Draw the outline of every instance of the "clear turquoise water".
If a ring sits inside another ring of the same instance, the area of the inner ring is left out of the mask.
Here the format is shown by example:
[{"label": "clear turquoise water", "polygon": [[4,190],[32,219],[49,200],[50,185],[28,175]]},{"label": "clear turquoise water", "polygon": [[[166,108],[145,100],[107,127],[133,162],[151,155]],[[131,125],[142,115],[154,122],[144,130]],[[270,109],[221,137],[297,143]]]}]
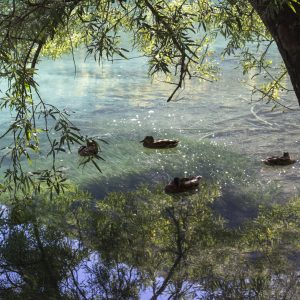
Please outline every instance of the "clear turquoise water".
[{"label": "clear turquoise water", "polygon": [[[143,58],[126,61],[105,62],[100,66],[91,60],[84,61],[84,54],[80,52],[76,54],[76,74],[71,56],[65,56],[56,61],[46,60],[41,61],[38,78],[41,94],[45,101],[69,111],[71,120],[82,129],[82,133],[99,137],[105,139],[109,144],[102,144],[102,155],[106,161],[99,163],[102,170],[101,174],[92,166],[83,169],[79,167],[80,159],[77,154],[77,147],[73,147],[71,152],[59,155],[57,164],[63,167],[69,178],[84,187],[100,198],[111,191],[132,189],[142,183],[165,185],[174,176],[201,174],[205,180],[220,183],[222,196],[215,206],[231,224],[241,223],[245,217],[254,215],[257,202],[276,199],[280,201],[299,192],[298,187],[300,164],[281,168],[273,168],[265,166],[260,161],[266,157],[288,151],[298,160],[299,138],[299,110],[294,96],[286,101],[296,110],[283,112],[279,110],[271,112],[271,106],[260,102],[250,102],[251,91],[241,83],[242,77],[241,72],[235,69],[236,60],[229,59],[222,62],[223,71],[220,81],[215,83],[188,81],[185,88],[174,102],[165,102],[171,91],[171,86],[161,82],[151,82],[147,75],[147,61]],[[157,138],[175,138],[181,140],[177,149],[155,150],[143,148],[139,141],[147,135],[152,135]],[[33,163],[33,168],[38,169],[46,166],[47,144],[43,141],[44,148],[39,157]],[[3,111],[0,119],[1,133],[12,117],[8,111]],[[141,299],[148,299],[152,294],[147,290],[140,293]],[[85,274],[81,274],[82,270],[78,268],[79,280],[84,284]],[[52,215],[46,210],[45,214],[53,226]],[[87,264],[91,264],[96,261],[92,256]],[[70,206],[70,214],[78,203]],[[98,239],[92,236],[94,243]],[[2,148],[5,139],[0,144]],[[89,223],[92,219],[88,216]]]},{"label": "clear turquoise water", "polygon": [[[99,65],[91,59],[85,60],[84,52],[78,51],[76,55],[76,74],[71,56],[64,56],[56,61],[45,59],[39,64],[39,73],[36,79],[40,86],[40,92],[45,101],[70,112],[72,121],[82,129],[82,133],[105,139],[110,144],[102,146],[102,155],[106,162],[99,161],[102,175],[92,166],[84,169],[77,166],[80,160],[77,154],[77,148],[73,148],[71,153],[59,155],[59,164],[65,168],[70,178],[87,187],[99,197],[109,191],[146,182],[165,183],[175,176],[202,174],[208,180],[219,181],[223,184],[252,184],[254,189],[268,188],[269,185],[289,194],[297,193],[297,183],[299,179],[299,162],[292,166],[281,168],[273,168],[262,166],[261,159],[287,151],[294,157],[298,159],[299,139],[299,112],[296,97],[292,96],[284,103],[291,106],[296,110],[283,112],[281,110],[271,111],[271,106],[261,102],[251,101],[251,89],[242,84],[242,80],[254,81],[249,77],[242,77],[241,71],[235,69],[237,61],[233,58],[226,59],[220,63],[221,69],[220,81],[214,83],[189,80],[174,102],[165,102],[172,91],[172,86],[165,83],[151,80],[147,75],[147,61],[144,57],[125,61],[105,62]],[[138,142],[148,135],[152,135],[156,138],[175,138],[181,141],[177,149],[159,151],[146,149]],[[34,168],[39,169],[45,162],[46,149],[34,163]],[[1,129],[11,117],[9,112],[1,112]]]}]

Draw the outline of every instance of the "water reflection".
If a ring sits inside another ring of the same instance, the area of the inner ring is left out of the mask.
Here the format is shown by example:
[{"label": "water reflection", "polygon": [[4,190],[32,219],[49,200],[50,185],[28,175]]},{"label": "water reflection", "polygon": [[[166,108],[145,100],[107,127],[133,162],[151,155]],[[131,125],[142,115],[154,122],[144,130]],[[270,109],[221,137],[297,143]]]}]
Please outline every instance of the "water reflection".
[{"label": "water reflection", "polygon": [[[111,178],[141,174],[143,170],[149,177],[142,175],[144,182],[157,183],[162,177],[165,182],[175,176],[183,176],[185,171],[191,175],[200,174],[217,181],[221,180],[227,184],[239,181],[240,176],[244,182],[252,176],[265,185],[275,182],[279,184],[287,195],[294,195],[299,177],[299,162],[291,168],[284,168],[285,173],[278,169],[261,167],[261,159],[287,151],[294,157],[298,158],[299,110],[286,113],[271,111],[271,108],[263,103],[250,102],[251,91],[240,83],[238,70],[233,70],[236,59],[223,61],[224,74],[217,84],[195,80],[188,81],[177,102],[165,103],[173,87],[158,81],[151,82],[147,75],[147,62],[145,58],[125,61],[117,61],[113,64],[104,61],[99,67],[93,60],[84,60],[85,54],[82,50],[75,53],[77,71],[76,75],[71,55],[53,62],[46,59],[40,63],[38,79],[42,99],[62,109],[66,109],[71,113],[70,117],[74,124],[82,129],[82,134],[103,138],[109,142],[108,146],[102,145],[105,162],[100,162],[103,175],[99,175],[96,170],[78,168],[77,148],[72,149],[72,153],[58,155],[61,165],[69,170],[67,175],[82,185],[95,187],[95,182],[99,182],[99,189]],[[181,141],[178,151],[168,155],[162,155],[147,153],[140,148],[137,142],[147,135],[152,135],[157,138],[175,138]],[[32,162],[35,169],[44,169],[48,167],[45,157],[49,150],[49,145],[45,138],[41,135],[41,154]],[[11,117],[8,111],[1,112],[2,134]],[[1,139],[0,157],[6,152],[2,148],[9,144],[9,139]],[[157,178],[153,176],[153,172],[159,172]],[[4,167],[8,166],[10,161],[5,161]],[[289,101],[296,103],[295,97]]]},{"label": "water reflection", "polygon": [[[151,190],[143,186],[132,192],[124,193],[111,193],[103,199],[96,201],[87,194],[75,190],[51,200],[41,196],[33,197],[11,206],[7,203],[9,210],[3,206],[1,211],[0,270],[0,298],[5,299],[288,299],[299,299],[297,268],[300,215],[300,199],[295,199],[283,207],[278,205],[258,209],[255,205],[256,213],[238,227],[227,227],[224,208],[217,213],[212,207],[221,194],[220,188],[216,185],[203,183],[197,194],[172,197],[163,193],[161,185]],[[249,209],[250,194],[249,199],[242,204]],[[254,200],[258,195],[252,195]]]},{"label": "water reflection", "polygon": [[[135,172],[139,173],[145,163],[148,167],[147,171],[152,168],[161,171],[166,176],[175,176],[174,171],[190,172],[191,174],[209,170],[209,176],[214,178],[218,172],[229,172],[237,166],[236,160],[240,161],[240,157],[244,156],[246,163],[238,163],[241,172],[252,173],[256,170],[255,176],[266,185],[270,182],[278,181],[288,195],[294,195],[297,179],[299,175],[299,163],[293,168],[286,168],[286,176],[280,176],[278,170],[261,168],[260,159],[286,151],[297,157],[298,149],[299,110],[286,113],[271,111],[271,107],[263,103],[250,102],[251,91],[241,83],[239,70],[232,71],[236,61],[227,59],[222,62],[223,76],[217,84],[192,80],[187,82],[178,102],[165,103],[172,87],[160,81],[151,82],[147,76],[147,62],[145,58],[126,61],[117,61],[113,64],[104,61],[99,67],[91,60],[84,61],[84,53],[79,51],[76,55],[77,72],[75,76],[71,57],[67,56],[56,62],[45,61],[41,64],[39,81],[42,95],[46,101],[59,106],[63,106],[74,112],[71,116],[72,121],[83,130],[83,134],[108,138],[109,146],[102,148],[106,161],[102,166],[105,181],[111,177],[129,175]],[[158,138],[175,138],[182,141],[181,153],[173,159],[164,157],[159,165],[149,156],[145,157],[138,147],[137,142],[147,135],[152,135]],[[78,171],[75,165],[71,176],[81,183],[100,181],[102,176],[92,176],[90,172]],[[223,159],[209,161],[207,156],[203,162],[199,157],[202,153],[206,156],[210,151],[217,152]],[[63,158],[66,168],[73,164],[76,159],[74,155]],[[209,149],[202,147],[202,140],[216,144],[215,150],[205,144]],[[229,160],[227,155],[233,148],[235,153]],[[152,177],[147,177],[144,182],[150,182]],[[289,102],[296,103],[293,96]],[[53,92],[49,98],[49,87]],[[196,152],[198,158],[193,156],[192,152]],[[225,154],[220,153],[221,148]]]}]

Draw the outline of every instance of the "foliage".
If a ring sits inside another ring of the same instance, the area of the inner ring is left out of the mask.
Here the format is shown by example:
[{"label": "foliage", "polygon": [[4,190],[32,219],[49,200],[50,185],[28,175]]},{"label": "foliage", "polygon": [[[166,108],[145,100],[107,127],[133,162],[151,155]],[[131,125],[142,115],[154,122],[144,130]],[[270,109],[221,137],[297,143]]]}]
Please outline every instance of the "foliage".
[{"label": "foliage", "polygon": [[[72,223],[76,221],[76,214],[74,214],[70,206],[72,198],[73,207],[79,199],[88,198],[86,194],[82,193],[70,193],[69,198],[63,198],[59,197],[51,201],[47,200],[47,196],[41,199],[39,196],[24,199],[19,204],[8,202],[10,209],[2,205],[1,214],[0,268],[0,290],[1,298],[10,299],[70,299],[68,293],[64,293],[61,289],[60,283],[64,281],[77,267],[81,260],[85,258],[87,254],[86,250],[82,247],[77,246],[75,251],[71,230]],[[69,222],[67,227],[64,218],[67,214]],[[69,239],[65,238],[68,231]],[[68,214],[65,213],[68,207]]]},{"label": "foliage", "polygon": [[[145,287],[151,287],[153,300],[165,293],[174,298],[194,298],[205,289],[204,299],[278,299],[299,297],[299,281],[289,254],[298,255],[299,225],[299,199],[295,199],[286,206],[277,205],[261,208],[258,217],[239,228],[227,229],[224,219],[213,211],[212,204],[220,195],[219,187],[202,184],[199,193],[174,197],[143,187],[134,192],[110,194],[96,203],[89,195],[75,190],[62,195],[67,188],[66,178],[56,166],[57,156],[62,152],[71,151],[72,145],[83,145],[88,139],[69,119],[69,113],[42,101],[35,78],[38,61],[43,55],[55,58],[85,45],[88,54],[100,62],[104,59],[129,58],[129,50],[122,45],[123,34],[130,36],[131,45],[149,58],[149,73],[153,76],[164,75],[175,87],[168,100],[172,100],[183,87],[186,79],[195,77],[201,80],[215,80],[217,72],[215,65],[216,56],[211,45],[215,38],[224,37],[226,44],[221,55],[240,55],[244,73],[253,72],[269,76],[273,82],[253,87],[265,97],[278,100],[278,90],[284,88],[280,80],[285,76],[285,69],[274,75],[267,53],[274,42],[248,0],[218,1],[171,1],[77,0],[14,0],[0,2],[0,61],[1,91],[0,108],[10,110],[14,120],[2,133],[0,138],[8,142],[1,150],[1,163],[8,157],[10,164],[4,175],[4,181],[0,186],[1,200],[8,194],[14,200],[1,207],[0,270],[0,296],[6,299],[136,299]],[[53,161],[51,169],[28,172],[32,160],[39,155],[43,138],[50,144],[47,152]],[[268,1],[267,14],[274,14],[287,3],[294,12],[299,2],[295,0]],[[82,163],[92,162],[99,170],[97,161],[101,156],[85,158]],[[80,274],[86,277],[81,281]]]},{"label": "foliage", "polygon": [[70,193],[57,196],[50,201],[45,197],[26,199],[18,205],[14,204],[8,208],[2,208],[1,216],[0,269],[0,297],[7,299],[95,299],[96,295],[100,299],[139,299],[146,287],[153,300],[162,295],[173,298],[194,299],[201,294],[200,299],[283,299],[287,297],[296,300],[299,296],[299,283],[292,253],[297,257],[299,250],[299,198],[292,199],[287,205],[278,205],[261,207],[258,217],[250,220],[239,228],[226,228],[223,218],[212,210],[212,204],[219,197],[220,192],[217,187],[203,184],[198,193],[172,197],[161,192],[159,187],[152,192],[145,186],[128,193],[111,193],[107,197],[96,202],[88,194],[75,190]]}]

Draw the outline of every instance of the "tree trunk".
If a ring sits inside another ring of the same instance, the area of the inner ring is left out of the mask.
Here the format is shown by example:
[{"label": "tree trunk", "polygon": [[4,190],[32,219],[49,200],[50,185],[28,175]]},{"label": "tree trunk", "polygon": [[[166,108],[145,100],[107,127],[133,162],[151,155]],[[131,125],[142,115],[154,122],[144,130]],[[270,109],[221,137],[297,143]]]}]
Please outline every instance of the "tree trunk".
[{"label": "tree trunk", "polygon": [[296,12],[293,11],[292,8],[285,4],[280,9],[276,10],[271,0],[250,0],[249,1],[262,20],[269,31],[275,40],[288,72],[296,95],[297,96],[299,105],[300,105],[300,5],[293,3]]}]

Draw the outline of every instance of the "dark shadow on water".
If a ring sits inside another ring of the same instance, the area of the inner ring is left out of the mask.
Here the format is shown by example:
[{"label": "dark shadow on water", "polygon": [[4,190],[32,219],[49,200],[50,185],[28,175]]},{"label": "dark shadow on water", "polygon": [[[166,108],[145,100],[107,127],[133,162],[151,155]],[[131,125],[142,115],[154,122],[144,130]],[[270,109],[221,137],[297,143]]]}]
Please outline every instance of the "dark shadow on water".
[{"label": "dark shadow on water", "polygon": [[[265,204],[270,198],[275,197],[275,193],[271,196],[265,197],[263,191],[252,191],[244,185],[238,185],[226,184],[220,187],[222,191],[220,197],[213,203],[212,208],[226,220],[227,226],[233,228],[241,225],[245,220],[257,217],[258,207],[261,204]],[[165,172],[149,172],[141,174],[136,173],[132,174],[128,174],[122,178],[116,177],[109,178],[109,180],[95,181],[90,182],[84,185],[83,189],[88,191],[96,199],[102,199],[107,196],[110,192],[128,192],[136,190],[140,185],[147,185],[150,190],[155,190],[158,186],[163,192],[165,185],[173,179]],[[204,175],[203,182],[213,183],[212,179]],[[173,196],[178,198],[181,194]]]},{"label": "dark shadow on water", "polygon": [[87,183],[81,187],[91,193],[94,198],[98,199],[102,199],[106,196],[111,192],[125,192],[134,191],[138,187],[143,184],[145,184],[151,188],[152,185],[154,189],[156,185],[161,184],[168,184],[168,175],[165,173],[149,172],[145,172],[147,173],[139,174],[137,173],[129,174],[120,178],[121,177],[111,177],[108,179],[104,179],[100,181],[94,181]]},{"label": "dark shadow on water", "polygon": [[252,219],[257,217],[258,211],[258,207],[261,203],[261,199],[257,199],[254,195],[251,194],[246,191],[240,191],[236,189],[239,187],[232,187],[223,188],[222,196],[214,202],[212,206],[214,210],[221,214],[227,222],[227,227],[234,228],[239,226],[245,222],[245,220]]}]

